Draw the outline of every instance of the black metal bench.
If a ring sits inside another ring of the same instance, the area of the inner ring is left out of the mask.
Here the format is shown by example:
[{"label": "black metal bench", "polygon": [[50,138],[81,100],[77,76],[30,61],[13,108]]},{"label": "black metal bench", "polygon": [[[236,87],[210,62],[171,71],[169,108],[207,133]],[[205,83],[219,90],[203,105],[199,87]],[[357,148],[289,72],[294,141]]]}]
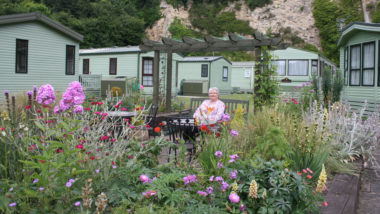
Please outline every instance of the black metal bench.
[{"label": "black metal bench", "polygon": [[[247,111],[245,112],[249,112],[249,101],[247,100],[242,100],[224,99],[219,99],[223,102],[224,102],[226,109],[225,108],[225,113],[232,114],[237,109],[240,104],[242,108],[244,108],[242,109]],[[191,112],[195,112],[196,109],[201,105],[203,101],[209,99],[207,98],[191,98],[190,105]]]}]

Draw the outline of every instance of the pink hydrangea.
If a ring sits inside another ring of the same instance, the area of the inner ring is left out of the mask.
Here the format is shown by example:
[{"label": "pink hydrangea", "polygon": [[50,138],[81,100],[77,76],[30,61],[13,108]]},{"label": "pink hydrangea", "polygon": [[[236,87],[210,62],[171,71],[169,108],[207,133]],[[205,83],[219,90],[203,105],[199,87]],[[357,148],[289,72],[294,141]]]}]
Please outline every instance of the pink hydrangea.
[{"label": "pink hydrangea", "polygon": [[39,88],[37,98],[36,96],[36,100],[39,104],[43,104],[48,105],[54,102],[56,98],[54,91],[54,89],[50,84],[47,84],[43,85]]}]

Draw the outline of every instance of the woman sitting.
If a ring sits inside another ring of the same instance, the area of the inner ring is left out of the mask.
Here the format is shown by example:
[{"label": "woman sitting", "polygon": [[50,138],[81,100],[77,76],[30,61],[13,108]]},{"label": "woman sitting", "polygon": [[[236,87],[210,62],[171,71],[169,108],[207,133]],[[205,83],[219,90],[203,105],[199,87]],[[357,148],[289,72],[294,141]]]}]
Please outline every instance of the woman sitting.
[{"label": "woman sitting", "polygon": [[214,87],[213,87],[209,89],[209,100],[204,100],[202,104],[198,107],[193,116],[195,120],[198,125],[208,125],[217,123],[222,117],[224,113],[225,109],[225,104],[220,100],[219,99],[219,92],[218,88]]}]

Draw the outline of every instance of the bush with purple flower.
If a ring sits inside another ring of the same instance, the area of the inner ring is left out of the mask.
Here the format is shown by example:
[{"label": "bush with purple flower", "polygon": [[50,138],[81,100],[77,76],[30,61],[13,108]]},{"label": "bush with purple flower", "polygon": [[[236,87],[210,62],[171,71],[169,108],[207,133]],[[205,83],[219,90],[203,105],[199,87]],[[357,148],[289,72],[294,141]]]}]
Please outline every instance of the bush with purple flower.
[{"label": "bush with purple flower", "polygon": [[56,98],[54,91],[54,89],[50,84],[47,84],[43,85],[39,88],[38,93],[36,99],[36,100],[39,104],[43,104],[48,105],[54,102]]}]

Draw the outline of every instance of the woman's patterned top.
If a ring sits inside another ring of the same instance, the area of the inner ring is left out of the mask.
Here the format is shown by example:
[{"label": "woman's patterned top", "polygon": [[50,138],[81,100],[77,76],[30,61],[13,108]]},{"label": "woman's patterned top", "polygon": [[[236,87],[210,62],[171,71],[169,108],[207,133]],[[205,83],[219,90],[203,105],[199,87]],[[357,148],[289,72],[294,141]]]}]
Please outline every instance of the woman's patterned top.
[{"label": "woman's patterned top", "polygon": [[209,100],[204,100],[202,103],[195,112],[193,116],[195,119],[197,124],[200,125],[205,125],[214,124],[221,119],[224,113],[225,109],[225,105],[222,101],[218,100],[214,102],[212,102]]}]

